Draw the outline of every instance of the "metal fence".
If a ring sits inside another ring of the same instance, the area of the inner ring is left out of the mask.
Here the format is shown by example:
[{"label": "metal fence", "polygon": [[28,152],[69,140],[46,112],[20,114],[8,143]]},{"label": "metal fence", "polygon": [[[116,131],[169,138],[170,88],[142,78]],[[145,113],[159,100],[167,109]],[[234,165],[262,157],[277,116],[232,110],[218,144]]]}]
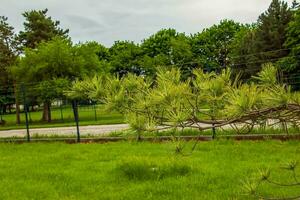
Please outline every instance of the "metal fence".
[{"label": "metal fence", "polygon": [[[0,139],[21,140],[31,141],[32,137],[31,130],[34,128],[67,127],[74,127],[76,134],[70,135],[69,133],[67,137],[75,139],[79,142],[81,138],[79,125],[94,125],[118,123],[122,123],[122,115],[118,113],[106,111],[104,105],[88,100],[69,100],[65,98],[56,98],[51,100],[50,112],[51,114],[51,120],[47,121],[42,120],[44,109],[43,103],[38,99],[37,99],[28,92],[26,92],[33,89],[32,88],[22,85],[16,89],[10,88],[6,90],[0,87]],[[13,136],[2,133],[8,132],[9,129]],[[22,130],[23,130],[21,135],[16,134]],[[26,134],[24,135],[24,129]],[[59,136],[59,133],[55,134]]]}]

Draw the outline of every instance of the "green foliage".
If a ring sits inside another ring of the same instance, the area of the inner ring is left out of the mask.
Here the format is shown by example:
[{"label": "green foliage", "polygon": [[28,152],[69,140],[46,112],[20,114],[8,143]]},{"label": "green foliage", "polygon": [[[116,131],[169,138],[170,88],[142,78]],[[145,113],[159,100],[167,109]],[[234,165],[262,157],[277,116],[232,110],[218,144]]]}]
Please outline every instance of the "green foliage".
[{"label": "green foliage", "polygon": [[[278,0],[272,0],[272,1],[267,11],[260,15],[258,21],[258,25],[256,35],[256,50],[259,52],[265,52],[267,51],[283,49],[286,38],[286,30],[288,25],[292,18],[292,13],[286,2]],[[267,60],[269,59],[280,58],[287,55],[287,51],[275,51],[271,52],[265,53],[263,55],[259,55],[259,59]]]},{"label": "green foliage", "polygon": [[[262,188],[266,189],[266,186],[274,186],[292,190],[297,191],[297,189],[300,185],[300,183],[297,176],[298,168],[297,170],[298,165],[297,161],[293,160],[293,161],[288,162],[281,167],[282,171],[284,170],[289,172],[290,174],[289,178],[291,179],[290,181],[286,182],[282,182],[277,180],[273,180],[270,169],[261,169],[258,173],[258,178],[256,181],[255,178],[252,182],[248,182],[244,183],[244,188],[247,194],[256,198],[263,199],[276,199],[280,200],[293,199],[299,199],[300,196],[298,192],[298,194],[290,197],[286,197],[281,194],[276,197],[269,197],[271,196],[275,196],[276,193],[270,195],[266,194],[265,193]],[[280,172],[282,173],[280,174],[286,174],[284,173]],[[283,176],[281,176],[281,180]]]},{"label": "green foliage", "polygon": [[126,41],[116,41],[113,46],[109,49],[109,53],[110,57],[109,59],[111,67],[111,72],[112,72],[122,77],[128,73],[144,74],[144,71],[140,65],[139,60],[140,55],[141,57],[141,51],[140,47],[132,42]]},{"label": "green foliage", "polygon": [[[55,79],[56,78],[65,78],[70,80],[74,80],[76,78],[80,78],[92,75],[96,72],[100,71],[100,64],[96,54],[97,48],[95,45],[90,43],[73,46],[69,40],[59,39],[61,38],[56,38],[49,42],[42,42],[35,50],[31,49],[25,49],[25,56],[21,58],[20,63],[14,70],[15,75],[17,80],[25,82],[37,82]],[[24,72],[28,75],[23,76]]]},{"label": "green foliage", "polygon": [[299,75],[298,77],[299,72],[300,60],[300,33],[299,29],[300,25],[300,8],[299,8],[294,12],[293,19],[289,24],[288,24],[286,37],[285,46],[290,49],[290,52],[288,56],[282,59],[278,62],[279,67],[290,77],[286,82],[287,82],[294,85],[294,88],[298,90],[299,88],[299,83],[298,85],[299,79]]},{"label": "green foliage", "polygon": [[[268,10],[261,14],[255,24],[243,24],[230,20],[222,20],[218,23],[196,34],[188,36],[173,29],[163,29],[145,39],[139,44],[128,41],[116,41],[109,49],[95,42],[81,43],[74,45],[68,37],[68,31],[60,27],[60,22],[52,19],[48,14],[48,10],[33,10],[22,13],[25,19],[24,30],[19,33],[16,41],[13,29],[7,22],[7,17],[1,17],[0,24],[0,85],[12,91],[13,81],[20,82],[31,85],[37,83],[36,88],[29,88],[27,100],[31,105],[40,104],[43,99],[53,100],[59,96],[63,97],[66,93],[56,90],[49,90],[49,95],[42,92],[37,92],[51,84],[56,85],[56,80],[64,80],[63,89],[71,87],[71,92],[67,92],[68,97],[75,99],[85,98],[92,99],[106,103],[109,109],[116,109],[127,115],[126,120],[139,129],[150,129],[164,121],[173,126],[184,126],[186,121],[201,120],[214,120],[214,124],[230,117],[243,115],[243,112],[267,107],[266,103],[258,103],[264,99],[271,105],[285,105],[299,100],[291,91],[299,89],[299,46],[300,42],[299,33],[299,3],[295,1],[290,9],[285,1],[272,0]],[[271,73],[266,71],[260,72],[261,67],[270,62],[278,67],[279,71],[276,76],[269,76],[265,77],[264,72]],[[1,101],[6,103],[15,100],[5,91]],[[251,82],[252,76],[256,76],[255,80],[260,83],[239,86],[242,82]],[[292,84],[291,88],[276,82],[280,76],[280,83]],[[21,46],[23,54],[17,59],[17,53]],[[101,76],[109,73],[119,78]],[[223,113],[227,108],[231,113]],[[81,83],[81,79],[86,79],[85,83]],[[231,68],[230,72],[222,69]],[[235,100],[239,105],[233,106]],[[129,112],[129,108],[133,110],[133,114]],[[13,77],[9,76],[12,70]],[[145,121],[148,125],[142,126]],[[77,82],[71,86],[72,81]]]},{"label": "green foliage", "polygon": [[228,99],[228,103],[225,108],[225,112],[228,114],[229,118],[230,116],[235,117],[239,117],[250,111],[255,110],[257,110],[262,107],[263,103],[263,96],[261,90],[257,85],[253,84],[246,84],[248,85],[243,85],[237,89],[233,90],[230,93]]},{"label": "green foliage", "polygon": [[[141,43],[141,48],[146,57],[152,58],[152,63],[154,67],[158,68],[164,66],[170,67],[173,66],[178,67],[184,74],[183,78],[186,79],[190,76],[192,71],[195,67],[194,59],[191,45],[190,40],[186,35],[182,33],[178,33],[175,29],[163,29],[152,35]],[[155,69],[151,71],[154,72],[158,71],[160,69]]]},{"label": "green foliage", "polygon": [[58,78],[58,79],[47,80],[43,81],[38,84],[37,83],[37,88],[32,92],[38,93],[38,97],[40,102],[45,102],[45,101],[57,98],[58,99],[62,97],[65,89],[69,85],[69,81],[66,79],[62,78]]},{"label": "green foliage", "polygon": [[292,12],[287,3],[279,0],[272,0],[272,1],[268,9],[260,15],[255,25],[246,26],[236,35],[233,47],[232,55],[233,68],[235,71],[242,72],[243,78],[248,79],[257,73],[265,63],[274,62],[274,63],[284,58],[284,62],[279,65],[283,70],[292,67],[288,64],[291,63],[290,58],[285,58],[289,53],[288,49],[286,49],[285,43],[287,40],[287,29],[292,19]]},{"label": "green foliage", "polygon": [[251,78],[252,75],[259,71],[260,67],[260,63],[257,63],[257,53],[255,49],[255,41],[257,25],[255,24],[251,24],[253,25],[246,25],[242,26],[240,30],[236,33],[232,42],[231,45],[232,50],[229,54],[231,65],[230,65],[232,69],[234,74],[236,74],[240,73],[243,80],[247,80]]},{"label": "green foliage", "polygon": [[223,20],[218,24],[206,29],[199,33],[194,35],[191,40],[192,40],[192,49],[194,54],[197,58],[199,65],[205,69],[209,71],[214,70],[219,70],[225,68],[229,65],[229,54],[232,48],[231,49],[232,42],[235,36],[239,31],[243,27],[239,24],[231,20]]},{"label": "green foliage", "polygon": [[[50,108],[52,101],[57,98],[61,99],[64,95],[63,90],[67,89],[72,81],[74,80],[92,76],[96,73],[106,71],[105,69],[101,69],[101,63],[98,58],[97,53],[99,50],[98,44],[94,43],[88,43],[76,45],[73,45],[70,40],[62,39],[57,37],[48,42],[42,42],[34,49],[25,48],[25,55],[20,60],[19,64],[13,68],[13,73],[16,80],[23,83],[29,88],[27,92],[29,99],[40,100],[38,103],[44,103],[44,110],[49,110],[48,113],[43,115],[49,117],[43,117],[44,120],[51,121]],[[32,86],[37,84],[37,88]]]},{"label": "green foliage", "polygon": [[[130,124],[131,128],[139,134],[144,131],[151,131],[169,128],[194,128],[202,130],[229,125],[243,124],[253,128],[254,125],[260,125],[260,121],[265,121],[270,119],[293,123],[298,125],[299,101],[299,94],[291,91],[290,87],[283,84],[278,83],[277,69],[273,65],[269,64],[264,66],[263,70],[253,79],[257,82],[247,83],[243,83],[239,81],[238,76],[233,76],[230,70],[224,70],[219,74],[214,72],[208,73],[204,73],[202,69],[193,70],[194,79],[183,81],[180,70],[176,69],[169,70],[160,70],[157,74],[154,82],[150,82],[143,77],[130,74],[121,78],[115,77],[109,78],[100,86],[104,88],[101,97],[106,104],[107,108],[116,110],[124,114],[127,122]],[[86,84],[91,80],[87,80],[77,85]],[[97,92],[90,87],[87,92]]]},{"label": "green foliage", "polygon": [[268,86],[273,86],[278,82],[277,79],[278,75],[277,74],[277,70],[273,65],[269,63],[269,64],[264,65],[262,70],[259,72],[257,77],[253,77],[257,80],[262,84],[264,84]]},{"label": "green foliage", "polygon": [[60,37],[65,38],[69,37],[67,35],[69,31],[68,29],[64,30],[60,28],[59,27],[60,22],[58,21],[53,21],[53,19],[52,18],[47,16],[48,9],[43,9],[45,10],[34,10],[28,11],[23,13],[23,17],[25,18],[24,26],[24,30],[19,33],[18,37],[23,46],[29,48],[36,48],[36,46],[40,43],[44,41],[45,42],[49,41],[55,37]]},{"label": "green foliage", "polygon": [[10,105],[14,102],[14,98],[12,93],[13,87],[13,82],[12,77],[10,72],[11,68],[15,63],[17,58],[17,45],[15,37],[14,28],[7,23],[7,18],[3,16],[0,16],[0,91],[0,110],[6,110],[1,107],[3,106]]},{"label": "green foliage", "polygon": [[155,34],[144,40],[141,47],[145,53],[151,57],[154,57],[158,55],[162,54],[166,56],[170,56],[171,54],[172,44],[172,40],[177,38],[181,36],[180,35],[175,29],[162,29]]}]

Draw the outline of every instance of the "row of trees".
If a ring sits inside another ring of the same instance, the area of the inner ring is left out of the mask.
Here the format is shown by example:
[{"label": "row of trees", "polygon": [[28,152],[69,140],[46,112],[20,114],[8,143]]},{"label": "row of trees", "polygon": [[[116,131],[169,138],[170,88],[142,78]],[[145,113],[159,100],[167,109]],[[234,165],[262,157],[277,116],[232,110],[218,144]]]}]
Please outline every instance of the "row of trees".
[{"label": "row of trees", "polygon": [[299,81],[300,49],[300,13],[299,4],[295,1],[290,8],[285,1],[272,0],[269,9],[260,15],[257,22],[253,24],[243,24],[230,20],[223,20],[219,23],[200,32],[192,35],[177,32],[175,29],[163,29],[144,40],[139,44],[129,41],[117,41],[109,48],[95,42],[73,44],[67,30],[60,28],[59,23],[47,15],[47,10],[34,10],[23,13],[25,19],[23,32],[15,33],[13,27],[9,25],[7,17],[0,17],[0,109],[5,112],[11,105],[16,104],[18,114],[19,93],[21,84],[27,85],[27,101],[32,105],[39,105],[43,104],[44,108],[43,120],[51,121],[50,105],[53,99],[64,96],[63,91],[70,86],[73,81],[98,74],[112,74],[122,78],[125,74],[132,73],[146,77],[155,78],[157,71],[163,68],[175,68],[180,69],[182,74],[181,79],[186,80],[193,75],[193,69],[200,68],[207,72],[214,71],[218,73],[225,68],[231,68],[234,73],[242,72],[243,81],[247,81],[261,69],[262,64],[272,62],[277,66],[286,78],[284,81],[289,81],[292,85],[297,86]]}]

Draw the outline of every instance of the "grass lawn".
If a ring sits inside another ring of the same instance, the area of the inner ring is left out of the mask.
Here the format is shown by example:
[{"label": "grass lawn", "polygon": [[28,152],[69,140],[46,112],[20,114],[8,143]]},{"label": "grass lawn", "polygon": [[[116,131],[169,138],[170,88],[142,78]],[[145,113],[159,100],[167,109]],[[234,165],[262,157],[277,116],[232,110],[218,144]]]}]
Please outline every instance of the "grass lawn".
[{"label": "grass lawn", "polygon": [[[79,106],[79,117],[80,125],[92,125],[111,124],[115,124],[124,123],[123,117],[120,113],[114,112],[109,112],[105,111],[103,105],[96,105],[96,114],[93,106]],[[30,128],[56,127],[73,126],[75,125],[73,113],[71,106],[64,106],[62,109],[58,108],[52,108],[51,112],[53,121],[50,123],[45,122],[41,122],[42,112],[43,111],[29,112],[30,124]],[[6,121],[6,125],[0,125],[0,130],[21,129],[25,129],[25,114],[21,112],[21,125],[16,125],[16,114],[6,114],[1,117]]]},{"label": "grass lawn", "polygon": [[[281,142],[277,141],[265,141],[257,142],[245,141],[241,142],[220,140],[216,141],[199,143],[193,153],[189,154],[193,143],[185,143],[184,153],[188,155],[175,155],[175,143],[147,143],[125,142],[101,144],[81,144],[47,143],[15,144],[0,144],[0,200],[13,199],[13,200],[40,199],[124,199],[128,200],[155,199],[171,200],[178,199],[182,200],[201,199],[254,199],[244,195],[242,183],[248,177],[256,177],[259,168],[268,168],[272,170],[271,176],[276,180],[288,182],[291,176],[279,167],[291,160],[300,160],[300,141]],[[300,187],[283,188],[263,186],[261,192],[266,195],[289,195],[293,196],[300,193]]]}]

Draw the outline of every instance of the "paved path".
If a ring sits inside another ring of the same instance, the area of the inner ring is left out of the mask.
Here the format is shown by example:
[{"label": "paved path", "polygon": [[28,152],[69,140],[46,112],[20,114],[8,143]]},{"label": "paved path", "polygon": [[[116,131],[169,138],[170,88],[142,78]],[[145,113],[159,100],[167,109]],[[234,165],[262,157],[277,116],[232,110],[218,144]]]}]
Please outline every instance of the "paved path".
[{"label": "paved path", "polygon": [[[104,135],[112,132],[124,130],[129,128],[130,127],[126,124],[118,124],[114,125],[102,125],[84,126],[80,126],[80,131],[81,135],[89,135],[87,134],[94,135]],[[59,127],[55,128],[44,128],[30,129],[30,134],[33,135],[75,135],[76,133],[76,127]],[[13,137],[24,137],[26,134],[26,129],[21,129],[17,130],[10,130],[0,131],[0,138]]]},{"label": "paved path", "polygon": [[[104,135],[112,132],[121,131],[129,128],[129,124],[117,124],[115,125],[96,125],[84,126],[80,126],[80,131],[81,135]],[[42,128],[30,129],[30,134],[33,135],[74,135],[75,137],[76,131],[76,127],[58,127],[56,128]],[[12,130],[0,131],[0,138],[17,137],[22,137],[26,136],[26,129],[21,129],[17,130]],[[230,125],[227,125],[222,128],[228,129],[231,129]],[[203,127],[205,127],[209,125],[198,123]]]}]

